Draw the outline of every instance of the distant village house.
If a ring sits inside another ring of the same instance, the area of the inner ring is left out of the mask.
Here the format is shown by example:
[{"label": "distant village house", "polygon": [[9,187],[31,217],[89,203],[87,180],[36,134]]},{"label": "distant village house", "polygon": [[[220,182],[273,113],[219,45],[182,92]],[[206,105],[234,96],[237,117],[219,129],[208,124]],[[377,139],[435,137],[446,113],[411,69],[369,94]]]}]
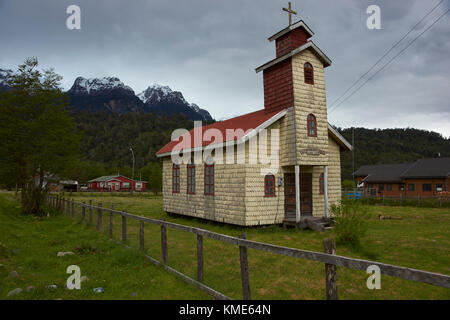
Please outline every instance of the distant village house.
[{"label": "distant village house", "polygon": [[384,195],[387,196],[435,196],[448,191],[450,184],[450,158],[436,158],[420,159],[413,163],[373,165],[366,165],[361,167],[354,173],[355,181],[359,187],[363,187],[365,195],[380,196]]},{"label": "distant village house", "polygon": [[142,191],[146,191],[146,181],[137,180],[133,180],[127,177],[120,175],[114,175],[112,176],[102,176],[98,178],[94,179],[88,181],[87,185],[87,189],[90,191]]}]

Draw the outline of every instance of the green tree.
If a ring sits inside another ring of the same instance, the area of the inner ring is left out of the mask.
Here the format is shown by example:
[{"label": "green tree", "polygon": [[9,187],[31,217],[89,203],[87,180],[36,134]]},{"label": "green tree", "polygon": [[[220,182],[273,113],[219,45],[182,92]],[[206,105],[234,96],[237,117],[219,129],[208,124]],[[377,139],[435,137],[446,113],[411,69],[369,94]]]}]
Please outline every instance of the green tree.
[{"label": "green tree", "polygon": [[7,178],[22,189],[22,206],[24,211],[29,214],[41,214],[41,207],[48,191],[48,184],[53,178],[67,176],[69,168],[76,162],[79,149],[80,136],[75,133],[75,121],[67,115],[68,98],[62,91],[60,87],[61,76],[57,75],[52,69],[41,71],[37,69],[38,63],[37,58],[28,58],[7,80],[12,89],[1,94],[0,99],[0,134],[2,138],[0,142],[0,177]]},{"label": "green tree", "polygon": [[147,184],[147,188],[149,189],[157,195],[162,189],[162,173],[161,166],[159,162],[153,162],[155,163],[150,163],[141,169],[141,172],[144,179],[148,181]]}]

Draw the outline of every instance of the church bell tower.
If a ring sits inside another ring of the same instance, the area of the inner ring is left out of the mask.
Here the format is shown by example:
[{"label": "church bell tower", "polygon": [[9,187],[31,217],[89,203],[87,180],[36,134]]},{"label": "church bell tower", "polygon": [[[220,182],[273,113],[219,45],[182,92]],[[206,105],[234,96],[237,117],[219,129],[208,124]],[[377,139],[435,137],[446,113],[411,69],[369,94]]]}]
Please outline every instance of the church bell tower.
[{"label": "church bell tower", "polygon": [[289,13],[289,26],[276,33],[267,39],[271,42],[275,40],[275,58],[257,68],[256,72],[263,72],[264,96],[264,108],[266,113],[271,113],[287,109],[287,117],[290,121],[288,125],[293,126],[292,130],[295,146],[295,164],[310,165],[325,165],[327,161],[328,137],[328,126],[324,69],[331,65],[331,61],[310,39],[314,34],[302,19],[291,24],[291,15],[297,13],[290,8],[282,8]]}]

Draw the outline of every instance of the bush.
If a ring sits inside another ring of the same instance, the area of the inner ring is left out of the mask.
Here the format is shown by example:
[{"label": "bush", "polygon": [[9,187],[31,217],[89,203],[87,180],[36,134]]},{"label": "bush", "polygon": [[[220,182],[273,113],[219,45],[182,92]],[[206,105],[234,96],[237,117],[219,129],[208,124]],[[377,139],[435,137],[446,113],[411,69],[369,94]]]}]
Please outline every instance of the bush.
[{"label": "bush", "polygon": [[354,181],[352,180],[345,180],[343,181],[342,182],[342,188],[345,189],[352,189],[356,187],[356,185]]},{"label": "bush", "polygon": [[336,241],[345,244],[349,244],[355,247],[359,247],[361,237],[364,236],[367,230],[367,209],[360,205],[358,201],[354,200],[343,200],[340,205],[332,205],[330,209],[335,221]]}]

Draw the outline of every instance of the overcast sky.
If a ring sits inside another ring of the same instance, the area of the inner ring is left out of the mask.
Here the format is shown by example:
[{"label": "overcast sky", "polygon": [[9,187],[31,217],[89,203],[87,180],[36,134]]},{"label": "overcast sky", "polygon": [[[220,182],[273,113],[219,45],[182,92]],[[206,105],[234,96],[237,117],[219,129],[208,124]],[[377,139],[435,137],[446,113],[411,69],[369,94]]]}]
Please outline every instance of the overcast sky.
[{"label": "overcast sky", "polygon": [[[275,52],[274,43],[266,41],[268,37],[287,26],[289,17],[280,8],[288,6],[285,0],[171,0],[88,0],[84,1],[70,0],[0,0],[0,67],[13,69],[27,57],[36,56],[43,67],[54,67],[56,72],[62,75],[64,88],[68,90],[77,76],[92,77],[116,76],[139,93],[153,83],[163,84],[182,92],[187,100],[207,109],[215,119],[238,115],[263,108],[262,74],[254,71],[256,67],[274,58]],[[450,21],[448,13],[387,67],[350,98],[328,115],[330,123],[342,127],[361,126],[371,128],[412,127],[436,131],[450,137]],[[303,19],[315,33],[312,39],[333,62],[326,70],[327,100],[329,105],[335,100],[440,0],[369,0],[304,0],[291,2],[298,14],[294,20]],[[448,9],[450,0],[445,1],[383,61],[380,66]],[[81,30],[68,30],[66,26],[66,9],[71,3],[81,7]],[[370,30],[366,27],[367,7],[373,3],[381,8],[381,30]]]}]

